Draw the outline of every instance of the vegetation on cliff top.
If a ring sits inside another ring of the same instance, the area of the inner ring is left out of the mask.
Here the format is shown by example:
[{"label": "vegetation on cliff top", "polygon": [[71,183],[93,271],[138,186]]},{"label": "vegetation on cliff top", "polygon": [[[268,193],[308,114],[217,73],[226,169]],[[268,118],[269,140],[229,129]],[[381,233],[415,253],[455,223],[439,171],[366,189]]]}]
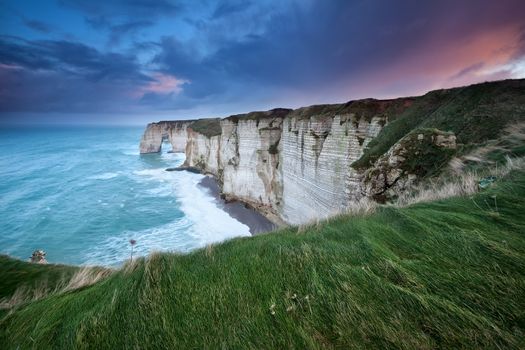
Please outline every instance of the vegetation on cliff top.
[{"label": "vegetation on cliff top", "polygon": [[[0,342],[6,349],[29,348],[82,348],[105,349],[130,348],[391,348],[519,348],[525,341],[525,207],[525,172],[516,170],[475,196],[454,198],[400,208],[384,206],[369,216],[339,217],[310,227],[288,228],[272,234],[236,239],[185,255],[155,254],[128,264],[105,279],[90,286],[65,292],[52,293],[42,299],[19,305],[0,321]],[[49,286],[64,272],[67,279],[75,269],[69,267],[32,265],[2,257],[2,297],[9,297],[21,283],[32,285],[44,283],[45,273],[49,273]]]},{"label": "vegetation on cliff top", "polygon": [[403,156],[405,158],[401,170],[407,173],[416,175],[421,178],[433,175],[440,172],[442,168],[446,167],[451,158],[455,153],[455,147],[445,147],[436,141],[432,142],[420,142],[420,137],[426,139],[433,139],[442,136],[454,135],[451,133],[447,133],[437,129],[419,128],[412,131],[400,140],[400,146],[406,151]]},{"label": "vegetation on cliff top", "polygon": [[188,127],[194,131],[204,135],[210,137],[221,135],[222,131],[220,123],[220,118],[215,118],[211,119],[200,119],[192,123]]},{"label": "vegetation on cliff top", "polygon": [[59,284],[63,284],[70,280],[79,267],[60,265],[43,265],[33,264],[9,258],[0,254],[0,317],[15,303],[21,299],[33,299],[37,294],[44,295],[48,294],[54,291]]},{"label": "vegetation on cliff top", "polygon": [[358,120],[362,118],[369,121],[374,117],[383,117],[386,119],[394,117],[409,107],[410,107],[414,98],[408,97],[388,100],[366,99],[350,101],[346,103],[336,104],[313,105],[296,109],[291,112],[289,116],[294,118],[303,119],[307,119],[312,117],[323,118],[331,118],[337,115],[342,116],[343,121],[351,114]]},{"label": "vegetation on cliff top", "polygon": [[432,91],[421,97],[415,98],[411,106],[392,118],[379,134],[379,135],[370,142],[363,155],[358,161],[354,162],[353,167],[360,169],[366,168],[372,164],[393,145],[412,130],[416,128],[435,128],[456,133],[457,142],[468,146],[473,144],[482,143],[488,140],[497,138],[507,125],[525,120],[525,79],[520,80],[509,80],[479,84],[458,88]]},{"label": "vegetation on cliff top", "polygon": [[224,119],[234,122],[238,122],[240,119],[245,120],[253,120],[258,121],[262,119],[269,118],[269,119],[276,118],[283,118],[289,114],[293,110],[284,108],[277,108],[266,111],[256,111],[243,114],[233,115]]}]

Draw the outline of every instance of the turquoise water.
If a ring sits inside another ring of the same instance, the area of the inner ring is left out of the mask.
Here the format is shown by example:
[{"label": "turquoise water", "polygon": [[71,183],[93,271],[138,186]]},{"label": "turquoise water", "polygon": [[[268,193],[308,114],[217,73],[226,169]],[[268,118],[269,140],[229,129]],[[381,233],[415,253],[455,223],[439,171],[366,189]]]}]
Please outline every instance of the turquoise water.
[{"label": "turquoise water", "polygon": [[184,160],[184,154],[166,153],[169,147],[163,147],[165,153],[139,156],[138,147],[143,128],[56,127],[52,128],[36,128],[0,129],[0,252],[24,259],[28,258],[35,249],[45,249],[49,261],[56,263],[118,265],[130,256],[129,239],[136,239],[135,255],[145,255],[152,251],[176,251],[183,252],[236,236],[249,236],[249,228],[232,218],[218,207],[218,203],[207,190],[197,185],[204,176],[187,172],[165,172],[165,168],[180,165]]}]

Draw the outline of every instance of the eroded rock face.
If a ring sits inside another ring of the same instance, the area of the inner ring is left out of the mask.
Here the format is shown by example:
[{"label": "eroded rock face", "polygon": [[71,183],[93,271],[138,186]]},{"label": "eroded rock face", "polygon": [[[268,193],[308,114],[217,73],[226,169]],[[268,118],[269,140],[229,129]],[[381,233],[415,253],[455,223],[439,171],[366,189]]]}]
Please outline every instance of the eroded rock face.
[{"label": "eroded rock face", "polygon": [[237,197],[249,202],[253,202],[263,206],[278,205],[281,199],[282,187],[278,170],[279,162],[278,146],[281,138],[281,127],[283,118],[277,117],[273,118],[262,118],[258,120],[225,120],[223,130],[230,130],[230,133],[223,133],[221,142],[223,149],[221,161],[223,192],[228,195]]},{"label": "eroded rock face", "polygon": [[224,195],[229,199],[236,199],[244,201],[265,214],[276,222],[282,222],[281,218],[276,209],[281,201],[282,189],[279,168],[279,144],[281,137],[281,126],[284,119],[279,115],[271,115],[260,115],[256,118],[227,118],[221,121],[221,134],[209,137],[196,132],[189,127],[187,133],[186,160],[184,165],[199,168],[205,173],[214,174],[218,179]]},{"label": "eroded rock face", "polygon": [[157,123],[149,123],[144,133],[140,143],[140,153],[142,154],[153,153],[157,153],[161,151],[161,147],[163,138],[163,131],[161,126]]},{"label": "eroded rock face", "polygon": [[301,117],[287,116],[262,117],[255,119],[244,118],[225,119],[221,121],[222,134],[218,136],[207,137],[188,128],[185,166],[197,167],[206,173],[211,173],[217,176],[222,186],[222,192],[227,198],[243,200],[264,213],[274,221],[292,224],[299,224],[328,217],[342,211],[348,201],[345,186],[350,164],[359,158],[369,141],[377,135],[385,121],[382,115],[368,119],[349,114],[347,115]]},{"label": "eroded rock face", "polygon": [[327,218],[343,210],[347,203],[346,182],[348,173],[351,169],[350,165],[361,156],[366,146],[379,132],[384,124],[384,117],[379,116],[368,119],[359,117],[355,115],[348,114],[321,117],[315,116],[308,118],[286,118],[284,122],[280,153],[283,192],[280,213],[285,221],[292,224],[299,224],[317,219]]},{"label": "eroded rock face", "polygon": [[[411,97],[388,100],[362,99],[341,104],[317,105],[292,110],[280,109],[233,116],[223,119],[218,118],[185,122],[161,122],[148,125],[141,143],[141,153],[159,152],[163,140],[169,140],[176,151],[186,151],[186,168],[214,174],[218,179],[225,197],[244,201],[267,215],[271,220],[295,224],[302,224],[329,217],[350,208],[364,197],[385,201],[410,188],[422,178],[427,178],[439,173],[440,168],[449,160],[456,146],[456,135],[433,129],[421,129],[427,127],[450,127],[465,144],[484,142],[498,135],[504,125],[522,120],[522,114],[514,106],[521,106],[524,79],[481,84],[466,88],[433,91],[420,97]],[[385,125],[397,118],[399,123],[386,130],[383,136],[378,136]],[[383,138],[373,145],[369,143],[376,137]],[[368,145],[372,146],[366,156],[362,157]]]},{"label": "eroded rock face", "polygon": [[449,133],[434,129],[427,129],[423,130],[417,130],[404,137],[395,144],[368,169],[362,174],[360,184],[360,194],[383,202],[412,187],[421,178],[437,170],[449,160],[456,148],[456,137],[453,133]]},{"label": "eroded rock face", "polygon": [[[197,168],[218,178],[224,196],[228,199],[239,199],[254,207],[276,223],[300,224],[326,218],[343,211],[355,197],[361,195],[361,174],[356,172],[350,165],[361,157],[367,144],[376,136],[388,121],[388,108],[407,108],[411,99],[383,101],[369,100],[352,102],[342,105],[331,105],[313,106],[296,110],[278,109],[265,112],[253,112],[245,115],[233,116],[220,120],[220,130],[206,135],[193,129],[189,123],[177,129],[170,125],[149,124],[143,138],[144,150],[156,150],[163,137],[173,140],[175,135],[185,142],[186,160],[184,166]],[[201,124],[197,130],[207,130]]]}]

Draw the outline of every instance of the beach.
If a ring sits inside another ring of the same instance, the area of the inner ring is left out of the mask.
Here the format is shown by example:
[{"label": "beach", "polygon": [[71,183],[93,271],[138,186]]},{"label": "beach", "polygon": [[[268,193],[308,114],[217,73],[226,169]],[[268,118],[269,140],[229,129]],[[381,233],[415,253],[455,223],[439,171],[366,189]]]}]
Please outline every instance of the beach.
[{"label": "beach", "polygon": [[273,223],[264,216],[255,210],[248,207],[240,201],[234,201],[228,202],[221,198],[220,189],[216,180],[213,176],[207,175],[199,183],[200,186],[208,190],[211,195],[216,199],[219,207],[230,215],[231,217],[248,226],[251,234],[255,235],[275,230],[278,226]]}]

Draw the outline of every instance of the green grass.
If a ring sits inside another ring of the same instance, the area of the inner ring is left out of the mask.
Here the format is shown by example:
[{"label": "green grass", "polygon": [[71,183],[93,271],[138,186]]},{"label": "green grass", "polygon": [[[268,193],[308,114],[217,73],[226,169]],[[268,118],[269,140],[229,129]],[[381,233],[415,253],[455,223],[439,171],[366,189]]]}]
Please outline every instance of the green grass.
[{"label": "green grass", "polygon": [[[368,217],[340,217],[304,229],[290,228],[271,234],[233,240],[185,255],[155,254],[126,267],[94,285],[62,294],[56,294],[20,307],[0,322],[0,343],[4,349],[45,348],[61,349],[176,348],[278,349],[287,348],[403,348],[420,349],[443,348],[521,348],[525,340],[525,173],[515,171],[488,189],[470,198],[455,198],[403,208],[383,207]],[[7,296],[21,280],[32,279],[25,271],[37,270],[60,273],[64,267],[31,265],[2,258],[2,294]]]},{"label": "green grass", "polygon": [[243,114],[232,115],[224,119],[237,123],[240,120],[254,120],[258,123],[261,119],[265,119],[284,118],[293,110],[284,108],[277,108],[266,111],[255,111]]},{"label": "green grass", "polygon": [[[69,281],[74,274],[80,268],[76,267],[61,265],[39,265],[13,259],[4,255],[0,255],[0,302],[9,300],[12,295],[18,290],[20,298],[31,298],[36,294],[47,294],[52,292]],[[0,318],[8,311],[4,308],[0,308]]]},{"label": "green grass", "polygon": [[220,118],[213,118],[209,119],[200,119],[194,122],[187,127],[191,128],[194,131],[204,135],[210,137],[221,135],[222,129],[220,123]]},{"label": "green grass", "polygon": [[34,264],[10,258],[4,255],[0,255],[0,282],[0,299],[11,296],[17,288],[24,286],[29,289],[34,289],[46,284],[51,290],[60,283],[71,278],[72,276],[79,268],[77,267],[62,265],[42,265]]},{"label": "green grass", "polygon": [[396,99],[384,100],[369,99],[355,100],[340,104],[332,104],[314,105],[306,107],[302,107],[292,111],[289,115],[289,117],[300,119],[317,118],[332,118],[336,115],[340,115],[345,122],[348,115],[353,115],[355,123],[362,118],[369,121],[374,117],[383,116],[389,118],[399,114],[407,108],[415,98],[409,97]]},{"label": "green grass", "polygon": [[457,137],[457,142],[467,145],[482,143],[488,140],[497,138],[507,125],[518,122],[523,122],[525,117],[525,79],[492,82],[445,90],[432,91],[423,96],[415,98],[411,106],[392,116],[389,123],[384,127],[377,137],[370,142],[362,157],[358,161],[354,162],[352,166],[359,169],[367,168],[401,138],[415,128],[436,128],[440,130],[454,132]]}]

